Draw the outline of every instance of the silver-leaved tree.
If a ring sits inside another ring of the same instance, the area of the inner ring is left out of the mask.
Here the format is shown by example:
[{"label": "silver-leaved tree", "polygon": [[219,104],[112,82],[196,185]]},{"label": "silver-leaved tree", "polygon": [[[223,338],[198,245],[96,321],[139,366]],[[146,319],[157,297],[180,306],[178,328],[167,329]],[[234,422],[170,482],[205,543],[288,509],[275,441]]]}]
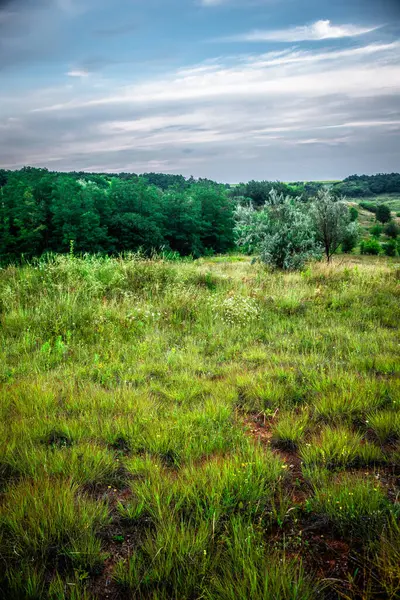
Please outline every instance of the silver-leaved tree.
[{"label": "silver-leaved tree", "polygon": [[310,210],[302,203],[300,198],[291,198],[272,190],[264,206],[259,210],[255,210],[251,204],[238,207],[235,214],[236,222],[235,232],[237,244],[246,251],[259,254],[261,260],[270,267],[288,270],[301,268],[310,258],[317,258],[321,256],[321,248],[317,239]]},{"label": "silver-leaved tree", "polygon": [[303,203],[300,198],[289,197],[272,190],[265,204],[259,209],[255,209],[251,203],[238,206],[235,213],[235,232],[237,245],[252,254],[258,254],[261,260],[270,267],[289,270],[302,268],[308,260],[322,258],[324,252],[328,262],[342,244],[345,251],[351,251],[358,239],[358,225],[351,222],[349,210],[343,200],[336,199],[328,188],[319,191],[317,195],[311,203]]}]

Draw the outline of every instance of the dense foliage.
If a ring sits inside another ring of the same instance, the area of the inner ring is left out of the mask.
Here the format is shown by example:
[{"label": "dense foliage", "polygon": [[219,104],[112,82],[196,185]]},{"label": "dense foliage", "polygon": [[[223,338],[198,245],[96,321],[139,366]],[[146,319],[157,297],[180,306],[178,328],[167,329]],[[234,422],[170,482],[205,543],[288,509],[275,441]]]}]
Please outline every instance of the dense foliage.
[{"label": "dense foliage", "polygon": [[[246,220],[236,225],[236,232],[245,251],[260,251],[260,234],[263,239],[263,257],[267,263],[279,267],[294,268],[294,255],[302,255],[299,265],[316,253],[309,250],[316,243],[325,250],[327,258],[341,246],[343,251],[349,252],[357,245],[360,229],[357,225],[349,227],[349,221],[358,222],[358,211],[353,205],[348,212],[342,201],[342,192],[352,196],[365,195],[355,188],[362,184],[369,194],[385,190],[389,193],[396,189],[399,175],[352,176],[341,182],[307,182],[251,181],[237,185],[221,184],[205,179],[158,173],[91,173],[79,172],[61,173],[27,167],[17,171],[0,170],[0,265],[50,253],[86,252],[112,255],[140,249],[143,254],[161,253],[195,257],[227,252],[235,247],[235,218]],[[384,234],[396,238],[398,226],[391,221],[395,201],[387,197],[385,205],[378,196],[371,201],[361,201],[359,206],[375,214],[377,220],[388,224]],[[304,238],[296,228],[301,220],[309,229]],[[271,195],[286,200],[271,210]],[[324,205],[327,183],[329,183],[329,205]],[[247,226],[245,240],[240,229]],[[266,243],[266,226],[269,232]]]},{"label": "dense foliage", "polygon": [[44,169],[25,168],[15,172],[5,172],[1,173],[0,204],[0,257],[3,261],[17,259],[23,254],[28,257],[51,251],[60,253],[67,252],[72,245],[77,252],[117,253],[141,248],[145,252],[168,250],[175,251],[182,255],[198,255],[216,252],[225,252],[233,247],[233,214],[234,200],[228,197],[225,186],[206,180],[185,180],[182,176],[150,174],[141,176],[122,174],[120,176],[76,173],[51,173]]},{"label": "dense foliage", "polygon": [[352,175],[335,185],[337,193],[351,197],[361,197],[381,194],[400,193],[400,173],[392,173],[390,174],[362,175]]},{"label": "dense foliage", "polygon": [[350,211],[345,203],[334,196],[328,188],[318,190],[316,197],[310,203],[302,203],[299,198],[292,198],[279,193],[272,189],[263,207],[256,210],[252,204],[238,206],[235,215],[236,224],[235,229],[237,244],[247,252],[259,254],[262,261],[270,267],[282,269],[301,269],[308,260],[319,257],[324,253],[328,262],[341,245],[348,251],[352,250],[358,241],[359,231],[358,224],[351,221]]}]

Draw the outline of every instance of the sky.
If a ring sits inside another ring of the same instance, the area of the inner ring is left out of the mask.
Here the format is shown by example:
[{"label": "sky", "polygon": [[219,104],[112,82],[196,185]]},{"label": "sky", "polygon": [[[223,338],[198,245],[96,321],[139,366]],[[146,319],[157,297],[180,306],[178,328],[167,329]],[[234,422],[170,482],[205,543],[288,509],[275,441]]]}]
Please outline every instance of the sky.
[{"label": "sky", "polygon": [[147,172],[152,171],[206,177],[229,183],[259,179],[290,181],[341,179],[351,174],[400,171],[400,0],[0,0],[0,167],[12,169],[26,165],[64,171]]}]

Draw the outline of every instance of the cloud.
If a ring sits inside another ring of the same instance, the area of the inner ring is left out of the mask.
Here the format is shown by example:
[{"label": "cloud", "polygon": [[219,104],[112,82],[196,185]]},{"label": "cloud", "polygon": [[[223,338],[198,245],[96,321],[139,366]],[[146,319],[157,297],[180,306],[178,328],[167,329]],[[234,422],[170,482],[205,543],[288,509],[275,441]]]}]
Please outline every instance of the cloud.
[{"label": "cloud", "polygon": [[80,78],[84,77],[88,77],[90,73],[88,72],[90,71],[79,69],[73,69],[69,71],[68,70],[67,75],[71,77],[76,77]]},{"label": "cloud", "polygon": [[330,20],[320,20],[308,25],[295,27],[286,29],[276,30],[256,30],[235,36],[224,38],[225,41],[236,41],[259,42],[265,41],[286,42],[313,41],[351,37],[362,35],[378,29],[378,26],[370,27],[362,27],[350,24],[336,25],[331,25]]},{"label": "cloud", "polygon": [[380,94],[400,89],[400,68],[398,62],[399,41],[388,44],[372,44],[352,49],[314,52],[293,49],[280,53],[273,52],[264,54],[232,57],[187,68],[173,72],[162,78],[142,81],[133,85],[106,86],[114,91],[110,94],[100,91],[88,97],[65,97],[64,92],[54,104],[38,106],[31,109],[37,112],[64,111],[105,106],[127,105],[138,106],[147,103],[153,106],[161,104],[186,103],[198,101],[247,101],[251,98],[276,97],[293,94],[297,97],[312,97],[316,99],[329,94],[342,94],[358,97]]},{"label": "cloud", "polygon": [[[29,99],[20,94],[4,93],[0,112],[1,141],[0,163],[9,166],[42,165],[57,169],[85,169],[149,171],[153,168],[212,177],[233,181],[255,177],[276,179],[333,178],[364,170],[362,159],[376,170],[395,169],[396,156],[400,151],[400,88],[399,42],[368,44],[352,48],[301,50],[293,48],[278,52],[257,53],[218,58],[170,72],[158,77],[134,74],[131,81],[103,78],[94,73],[83,84],[71,77],[67,84],[30,92]],[[71,72],[82,70],[75,65]]]},{"label": "cloud", "polygon": [[7,2],[0,3],[0,68],[8,68],[23,64],[32,64],[36,62],[53,62],[64,52],[70,52],[70,46],[66,43],[68,24],[79,14],[87,9],[87,1],[82,2],[78,5],[76,0],[11,0]]}]

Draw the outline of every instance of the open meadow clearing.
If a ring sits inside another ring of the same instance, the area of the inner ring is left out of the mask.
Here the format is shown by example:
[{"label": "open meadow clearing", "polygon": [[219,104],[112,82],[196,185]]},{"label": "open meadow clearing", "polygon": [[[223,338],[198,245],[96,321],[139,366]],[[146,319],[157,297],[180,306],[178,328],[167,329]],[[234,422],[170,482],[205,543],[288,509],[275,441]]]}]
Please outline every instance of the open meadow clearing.
[{"label": "open meadow clearing", "polygon": [[315,598],[400,598],[399,466],[400,462],[400,264],[384,257],[337,256],[329,266],[316,262],[301,272],[271,272],[242,255],[172,262],[129,255],[124,258],[75,257],[71,255],[0,269],[0,590],[6,600],[78,600],[127,598],[161,600],[311,600]]}]

